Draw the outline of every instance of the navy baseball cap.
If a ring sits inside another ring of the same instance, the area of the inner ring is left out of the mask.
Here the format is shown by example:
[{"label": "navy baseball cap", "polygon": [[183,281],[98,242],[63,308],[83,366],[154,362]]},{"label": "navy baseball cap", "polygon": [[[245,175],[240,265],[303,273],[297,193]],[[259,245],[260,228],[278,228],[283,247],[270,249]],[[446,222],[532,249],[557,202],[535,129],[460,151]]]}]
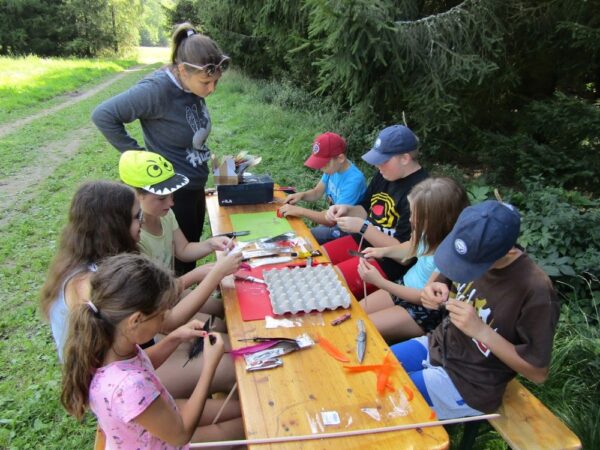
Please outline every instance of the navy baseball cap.
[{"label": "navy baseball cap", "polygon": [[411,152],[418,149],[419,141],[415,134],[407,127],[402,125],[393,125],[382,130],[375,142],[373,148],[362,156],[362,159],[371,165],[380,165],[384,163],[394,156],[400,154]]},{"label": "navy baseball cap", "polygon": [[497,260],[506,255],[516,242],[520,231],[520,214],[512,205],[491,200],[464,209],[458,218],[452,230],[437,248],[434,257],[435,264],[442,274],[453,281],[463,283],[472,281],[483,275]]}]

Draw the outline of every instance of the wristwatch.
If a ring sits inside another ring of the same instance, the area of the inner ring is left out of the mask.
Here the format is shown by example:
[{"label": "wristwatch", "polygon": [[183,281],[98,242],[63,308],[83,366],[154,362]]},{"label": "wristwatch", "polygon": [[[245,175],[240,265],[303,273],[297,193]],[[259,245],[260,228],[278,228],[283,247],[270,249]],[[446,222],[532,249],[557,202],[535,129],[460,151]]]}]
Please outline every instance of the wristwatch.
[{"label": "wristwatch", "polygon": [[362,236],[367,230],[370,223],[368,220],[365,220],[359,231],[359,232]]}]

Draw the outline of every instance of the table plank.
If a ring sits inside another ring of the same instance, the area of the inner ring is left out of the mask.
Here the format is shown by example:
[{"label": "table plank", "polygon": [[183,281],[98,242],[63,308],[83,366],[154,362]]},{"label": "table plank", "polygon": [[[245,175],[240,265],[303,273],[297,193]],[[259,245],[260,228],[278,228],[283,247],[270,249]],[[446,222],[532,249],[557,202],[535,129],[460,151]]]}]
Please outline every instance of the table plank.
[{"label": "table plank", "polygon": [[[235,365],[247,439],[327,433],[431,421],[431,410],[400,366],[390,378],[397,392],[378,396],[376,389],[376,375],[372,372],[348,374],[341,363],[327,354],[318,344],[310,348],[282,356],[284,365],[275,369],[247,373],[244,360],[240,358]],[[233,277],[229,276],[222,281],[221,287],[229,333],[233,348],[238,348],[249,344],[237,340],[257,336],[294,337],[306,332],[312,336],[323,335],[349,357],[351,366],[356,364],[356,319],[363,319],[367,330],[367,344],[364,364],[380,364],[389,348],[354,298],[351,303],[351,319],[335,327],[330,325],[330,321],[345,311],[340,309],[321,313],[323,321],[318,325],[313,315],[302,327],[266,329],[264,321],[243,322],[239,309]],[[331,447],[349,449],[370,448],[387,449],[410,448],[444,449],[449,447],[449,437],[442,426],[430,428],[324,440],[256,445],[251,448],[301,449],[325,449]],[[277,204],[244,205],[219,207],[216,195],[207,197],[207,209],[213,234],[219,234],[231,231],[230,214],[275,210]],[[297,218],[288,218],[296,233],[310,240],[314,248],[320,248],[302,220]],[[337,411],[341,420],[340,425],[319,426],[318,419],[323,411]],[[381,418],[377,420],[361,410],[365,408],[379,412]],[[411,402],[406,401],[403,385],[415,394]],[[405,409],[406,414],[390,418],[390,414]],[[318,257],[317,262],[327,262],[327,257]],[[282,198],[284,194],[277,192],[276,196]]]}]

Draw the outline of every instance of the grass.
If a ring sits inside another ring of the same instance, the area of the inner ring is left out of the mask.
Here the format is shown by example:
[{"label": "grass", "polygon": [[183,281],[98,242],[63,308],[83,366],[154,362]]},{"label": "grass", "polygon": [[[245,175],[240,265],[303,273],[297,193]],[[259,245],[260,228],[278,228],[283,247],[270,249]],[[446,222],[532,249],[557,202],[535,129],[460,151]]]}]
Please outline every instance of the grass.
[{"label": "grass", "polygon": [[[93,129],[85,136],[77,153],[70,157],[42,182],[30,188],[32,196],[0,214],[9,221],[0,231],[0,388],[0,449],[61,449],[92,448],[95,421],[88,416],[82,425],[66,415],[59,403],[60,371],[49,327],[39,316],[37,309],[38,292],[57,244],[58,234],[64,223],[70,199],[79,184],[90,179],[117,179],[118,153]],[[335,129],[336,115],[310,106],[308,110],[296,107],[303,96],[289,87],[250,81],[235,71],[225,75],[216,93],[207,99],[213,122],[209,145],[215,154],[234,154],[242,150],[264,158],[254,172],[269,173],[282,185],[295,185],[302,189],[313,186],[320,175],[303,167],[302,162],[308,155],[313,136],[327,129]],[[597,409],[599,394],[600,345],[597,326],[581,320],[582,314],[575,309],[565,309],[559,327],[551,376],[545,386],[532,388],[536,394],[569,424],[581,438],[586,448],[598,448],[600,415]],[[144,71],[128,73],[118,82],[92,97],[0,138],[0,174],[4,176],[43,163],[43,147],[68,140],[74,132],[88,126],[91,111],[96,104],[133,84],[153,67]],[[23,93],[14,101],[14,110],[24,114],[45,108],[61,100],[55,96],[66,91],[29,103],[38,84],[35,80],[28,86],[22,84]],[[476,442],[477,449],[501,449],[507,446],[494,432],[485,432]],[[451,428],[450,433],[454,445],[459,440],[460,428]],[[105,79],[107,73],[100,70],[95,75],[96,84]],[[134,125],[130,129],[139,139],[140,129]],[[88,86],[94,82],[91,77],[77,87]],[[0,124],[9,119],[0,115]],[[358,153],[351,158],[358,162]]]},{"label": "grass", "polygon": [[0,56],[0,123],[16,119],[30,114],[40,107],[47,107],[62,99],[58,97],[62,94],[72,94],[83,88],[92,84],[96,84],[103,79],[138,64],[155,64],[160,61],[168,61],[168,48],[140,48],[138,53],[122,59],[82,59],[60,58],[42,58],[34,55],[16,58]]}]

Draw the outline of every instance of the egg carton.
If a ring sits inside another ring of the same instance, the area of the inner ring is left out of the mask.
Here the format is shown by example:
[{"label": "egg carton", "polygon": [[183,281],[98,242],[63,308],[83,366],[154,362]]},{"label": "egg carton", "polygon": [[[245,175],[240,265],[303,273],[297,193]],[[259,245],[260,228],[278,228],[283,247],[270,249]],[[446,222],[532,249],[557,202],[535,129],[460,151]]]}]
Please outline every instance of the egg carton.
[{"label": "egg carton", "polygon": [[290,313],[331,310],[341,307],[346,308],[350,307],[350,297],[348,291],[342,284],[332,266],[328,265],[319,265],[315,266],[266,270],[262,273],[270,295],[273,312],[278,315]]}]

